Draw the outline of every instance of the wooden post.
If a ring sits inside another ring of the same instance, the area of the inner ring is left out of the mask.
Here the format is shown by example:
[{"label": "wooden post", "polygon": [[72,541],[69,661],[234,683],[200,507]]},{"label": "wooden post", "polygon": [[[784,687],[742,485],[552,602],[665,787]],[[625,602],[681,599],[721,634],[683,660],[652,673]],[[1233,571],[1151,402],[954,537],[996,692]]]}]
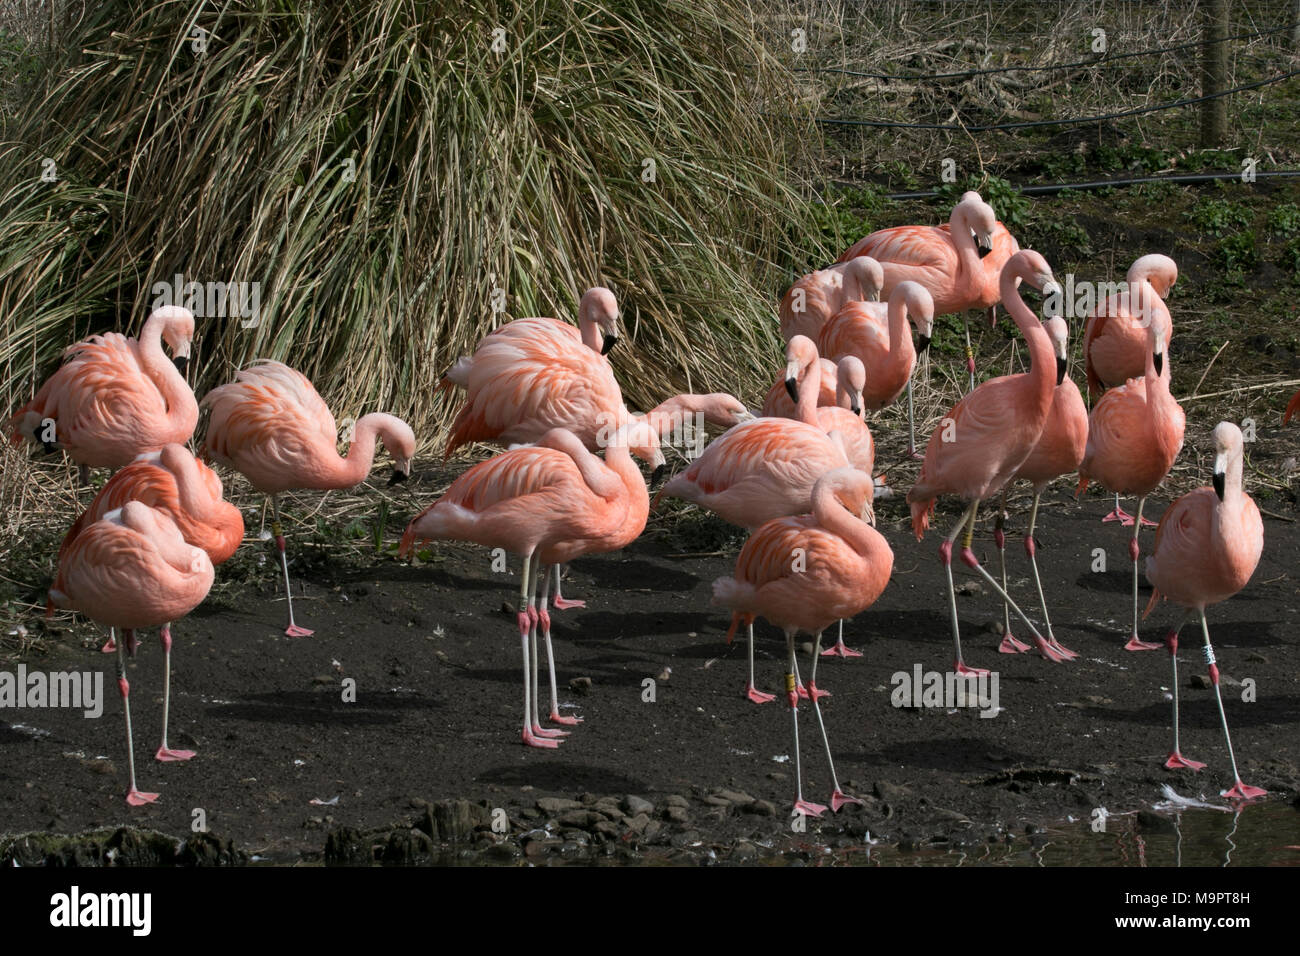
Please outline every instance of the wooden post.
[{"label": "wooden post", "polygon": [[[1202,0],[1203,6],[1202,40],[1207,41],[1202,52],[1201,96],[1218,92],[1226,87],[1228,55],[1228,44],[1224,41],[1228,34],[1227,0]],[[1227,135],[1227,97],[1221,97],[1202,102],[1201,148],[1216,148],[1224,145]]]}]

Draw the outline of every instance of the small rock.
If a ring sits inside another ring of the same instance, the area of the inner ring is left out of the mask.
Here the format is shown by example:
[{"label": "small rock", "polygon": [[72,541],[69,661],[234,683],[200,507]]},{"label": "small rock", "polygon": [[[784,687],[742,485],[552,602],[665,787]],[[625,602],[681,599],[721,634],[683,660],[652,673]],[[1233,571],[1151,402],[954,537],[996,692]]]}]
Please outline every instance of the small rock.
[{"label": "small rock", "polygon": [[584,830],[595,825],[601,818],[591,811],[584,809],[569,810],[557,818],[557,823],[561,826],[570,827]]},{"label": "small rock", "polygon": [[633,795],[626,795],[622,802],[622,808],[629,816],[646,815],[653,814],[655,808],[653,803],[641,797]]},{"label": "small rock", "polygon": [[552,815],[557,815],[572,810],[584,809],[582,803],[576,800],[556,797],[544,797],[537,800],[537,808],[544,813]]},{"label": "small rock", "polygon": [[651,841],[659,834],[662,828],[662,824],[656,820],[650,820],[645,826],[641,836],[647,841]]},{"label": "small rock", "polygon": [[740,791],[728,790],[717,791],[717,796],[726,800],[730,803],[739,807],[742,807],[754,802],[754,798],[748,794]]},{"label": "small rock", "polygon": [[592,686],[592,678],[583,676],[572,678],[569,682],[569,687],[572,692],[581,696],[587,695],[590,691]]},{"label": "small rock", "polygon": [[1189,678],[1188,686],[1194,689],[1210,689],[1212,685],[1207,675],[1194,674]]},{"label": "small rock", "polygon": [[733,848],[730,857],[731,861],[740,863],[751,862],[756,860],[758,856],[758,851],[755,845],[747,841],[738,841]]},{"label": "small rock", "polygon": [[965,596],[970,595],[980,595],[984,593],[984,588],[978,581],[972,580],[967,580],[955,586],[955,593]]},{"label": "small rock", "polygon": [[331,675],[317,675],[312,678],[311,683],[314,685],[327,685],[335,683],[335,677]]},{"label": "small rock", "polygon": [[683,796],[676,794],[670,794],[663,799],[663,803],[667,806],[672,806],[686,808],[690,805],[688,800]]},{"label": "small rock", "polygon": [[674,805],[668,805],[665,810],[665,818],[677,823],[684,824],[688,822],[688,813],[685,807]]},{"label": "small rock", "polygon": [[755,815],[766,816],[775,816],[777,812],[775,804],[770,801],[762,799],[758,799],[742,807],[742,812]]},{"label": "small rock", "polygon": [[651,822],[650,817],[644,812],[631,817],[627,818],[625,822],[629,831],[638,834],[644,833]]}]

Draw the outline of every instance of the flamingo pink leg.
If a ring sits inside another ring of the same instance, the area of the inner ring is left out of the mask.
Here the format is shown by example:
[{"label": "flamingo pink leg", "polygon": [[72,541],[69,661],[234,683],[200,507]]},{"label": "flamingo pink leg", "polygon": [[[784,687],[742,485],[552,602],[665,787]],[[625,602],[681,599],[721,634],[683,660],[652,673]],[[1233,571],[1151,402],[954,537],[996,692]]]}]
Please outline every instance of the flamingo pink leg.
[{"label": "flamingo pink leg", "polygon": [[[805,686],[797,666],[797,660],[794,666],[794,671],[796,683],[796,693],[800,699],[807,700],[811,698],[814,693],[819,697],[824,697],[831,696],[831,692],[819,688],[815,688],[815,681],[816,659],[814,659],[812,679],[807,687]],[[809,687],[813,687],[811,692]]]},{"label": "flamingo pink leg", "polygon": [[954,647],[954,669],[959,673],[985,674],[989,671],[968,668],[964,662],[961,649],[959,626],[951,565],[953,541],[966,525],[968,519],[973,516],[974,508],[972,503],[961,517],[958,523],[940,546],[940,555],[945,571],[947,582]]},{"label": "flamingo pink leg", "polygon": [[1242,779],[1236,762],[1227,722],[1220,689],[1220,676],[1210,639],[1204,609],[1200,609],[1200,616],[1204,639],[1204,649],[1210,678],[1213,685],[1234,777],[1234,785],[1220,795],[1235,800],[1247,800],[1259,798],[1268,794],[1266,790],[1246,784]]},{"label": "flamingo pink leg", "polygon": [[793,734],[793,751],[796,775],[796,800],[793,808],[795,812],[810,816],[817,817],[826,811],[827,807],[804,800],[802,793],[802,782],[797,713],[798,695],[795,689],[796,656],[795,651],[794,632],[788,631],[786,635],[788,653],[789,669],[786,676],[787,696],[791,706]]},{"label": "flamingo pink leg", "polygon": [[[1007,589],[1007,579],[1004,526],[1006,493],[1004,491],[995,526],[994,537],[999,553],[999,559],[1003,591]],[[1004,601],[1004,625],[1003,638],[999,646],[999,652],[1004,654],[1021,653],[1029,650],[1031,646],[1016,639],[1011,629],[1009,605]]]},{"label": "flamingo pink leg", "polygon": [[522,649],[524,686],[524,707],[522,739],[526,746],[544,749],[557,749],[561,741],[548,736],[535,734],[534,729],[534,717],[533,690],[535,674],[530,655],[530,642],[536,621],[536,612],[529,586],[529,572],[532,561],[532,554],[525,554],[521,572],[520,610],[517,614],[517,623]]},{"label": "flamingo pink leg", "polygon": [[561,578],[562,566],[556,563],[554,570],[556,592],[553,604],[557,610],[563,610],[581,608],[586,608],[586,602],[582,600],[570,600],[566,599],[562,596],[561,585]]},{"label": "flamingo pink leg", "polygon": [[[830,802],[830,806],[833,812],[838,812],[846,804],[851,804],[865,805],[862,800],[844,793],[838,780],[834,765],[828,738],[819,704],[814,680],[810,680],[809,686],[813,693],[813,708],[818,722],[824,745],[834,788]],[[820,651],[821,633],[815,635],[814,652],[814,666]]]},{"label": "flamingo pink leg", "polygon": [[107,641],[102,645],[101,650],[102,653],[109,654],[115,653],[117,648],[115,637],[115,629],[110,628],[110,635]]},{"label": "flamingo pink leg", "polygon": [[845,645],[843,639],[843,620],[841,619],[839,623],[837,644],[821,652],[821,656],[836,656],[844,658],[859,657],[863,656],[862,652],[850,648]]},{"label": "flamingo pink leg", "polygon": [[286,540],[282,532],[277,496],[271,495],[273,511],[273,531],[282,569],[286,592],[286,597],[288,609],[288,624],[285,631],[286,636],[299,637],[311,636],[314,632],[295,623],[292,604],[292,592],[287,563]]},{"label": "flamingo pink leg", "polygon": [[1036,560],[1036,545],[1034,533],[1039,505],[1041,498],[1041,489],[1035,491],[1034,501],[1031,510],[1029,525],[1024,542],[1025,550],[1030,560],[1036,587],[1039,595],[1048,646],[1066,660],[1076,659],[1079,655],[1058,642],[1054,635]]},{"label": "flamingo pink leg", "polygon": [[[557,729],[546,728],[541,725],[539,712],[540,704],[539,675],[540,663],[538,633],[541,618],[534,593],[529,593],[526,612],[529,622],[529,639],[531,651],[530,667],[531,691],[531,727],[533,735],[540,738],[561,738],[567,736],[569,732]],[[542,577],[539,557],[533,557],[531,568],[531,581],[533,588],[537,586]]]},{"label": "flamingo pink leg", "polygon": [[[550,630],[550,618],[547,608],[549,589],[549,571],[541,577],[543,582],[538,611],[539,623],[544,636],[549,672],[551,709],[548,719],[552,722],[568,726],[576,725],[582,722],[582,717],[561,715],[558,710],[558,698],[556,674]],[[556,565],[557,573],[557,583],[559,565]]]},{"label": "flamingo pink leg", "polygon": [[164,659],[164,693],[162,735],[161,744],[154,757],[159,761],[164,762],[187,761],[195,757],[195,752],[190,750],[174,750],[169,747],[167,741],[167,732],[169,716],[170,678],[170,658],[172,643],[169,624],[164,624],[161,629],[161,641]]},{"label": "flamingo pink leg", "polygon": [[1137,520],[1131,523],[1133,528],[1133,535],[1130,542],[1129,551],[1133,567],[1132,583],[1133,603],[1133,625],[1130,637],[1124,649],[1129,651],[1144,651],[1161,649],[1162,645],[1158,643],[1143,641],[1138,637],[1138,563],[1140,555],[1140,549],[1138,538],[1141,526],[1141,519],[1145,498],[1138,497]]},{"label": "flamingo pink leg", "polygon": [[1173,724],[1174,742],[1173,749],[1165,763],[1166,769],[1189,769],[1196,771],[1203,769],[1207,764],[1186,758],[1181,753],[1180,745],[1178,668],[1177,663],[1178,635],[1185,622],[1185,618],[1170,630],[1166,636],[1166,642],[1171,658],[1173,673],[1172,693],[1173,699]]},{"label": "flamingo pink leg", "polygon": [[761,704],[769,702],[775,699],[775,695],[757,690],[754,680],[754,645],[753,622],[751,618],[747,623],[748,639],[748,682],[746,695],[754,704]]},{"label": "flamingo pink leg", "polygon": [[118,659],[117,670],[119,688],[123,702],[126,732],[129,779],[129,789],[125,801],[132,806],[140,806],[155,802],[160,794],[139,791],[136,784],[132,731],[129,704],[129,683],[126,677],[126,648],[132,641],[133,636],[131,630],[125,630],[122,641],[118,644],[117,655]]}]

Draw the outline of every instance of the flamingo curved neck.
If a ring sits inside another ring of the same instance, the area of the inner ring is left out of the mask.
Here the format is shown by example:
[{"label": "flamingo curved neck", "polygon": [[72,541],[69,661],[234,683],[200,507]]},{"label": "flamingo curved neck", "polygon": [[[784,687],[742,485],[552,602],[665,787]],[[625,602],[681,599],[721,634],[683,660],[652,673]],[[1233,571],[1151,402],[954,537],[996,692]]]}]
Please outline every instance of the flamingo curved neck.
[{"label": "flamingo curved neck", "polygon": [[825,483],[821,488],[815,488],[812,502],[814,515],[819,525],[846,541],[859,554],[865,556],[872,550],[872,541],[869,526],[862,520],[852,515],[849,511],[834,495],[834,486]]},{"label": "flamingo curved neck", "polygon": [[1030,276],[1013,274],[1012,270],[1004,269],[999,280],[1001,299],[1005,309],[1012,317],[1025,340],[1030,353],[1031,367],[1028,374],[1040,397],[1044,414],[1049,410],[1056,385],[1056,369],[1055,354],[1050,337],[1039,320],[1023,301],[1016,285],[1017,277],[1028,282]]},{"label": "flamingo curved neck", "polygon": [[895,366],[901,368],[914,359],[914,349],[910,330],[908,328],[908,313],[906,302],[902,300],[897,301],[891,300],[888,305],[888,330],[889,338],[888,355]]},{"label": "flamingo curved neck", "polygon": [[967,209],[959,203],[954,209],[949,221],[951,238],[958,255],[961,280],[966,283],[973,281],[973,277],[981,273],[981,263],[975,241],[967,222]]},{"label": "flamingo curved neck", "polygon": [[805,424],[818,425],[817,406],[820,394],[822,375],[821,364],[819,358],[815,358],[808,366],[803,379],[799,384],[799,395],[796,407],[796,418]]},{"label": "flamingo curved neck", "polygon": [[181,425],[188,420],[191,428],[198,422],[198,407],[194,394],[177,368],[165,355],[162,345],[162,333],[167,319],[155,315],[150,317],[142,328],[138,340],[138,354],[140,363],[147,376],[158,389],[165,403],[169,417],[179,417]]}]

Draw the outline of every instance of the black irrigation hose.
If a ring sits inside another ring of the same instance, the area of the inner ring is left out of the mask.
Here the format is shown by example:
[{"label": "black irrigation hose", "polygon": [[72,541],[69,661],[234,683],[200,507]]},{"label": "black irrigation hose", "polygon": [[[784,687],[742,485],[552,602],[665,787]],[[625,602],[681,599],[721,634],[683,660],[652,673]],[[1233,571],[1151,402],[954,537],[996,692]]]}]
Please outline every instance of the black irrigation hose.
[{"label": "black irrigation hose", "polygon": [[1102,65],[1109,62],[1136,57],[1146,57],[1239,39],[1251,39],[1291,30],[1292,24],[1273,29],[1213,39],[1193,41],[1168,47],[1110,55],[1104,54],[1091,60],[1038,66],[1013,66],[994,68],[985,68],[937,74],[889,74],[829,67],[795,67],[792,72],[821,72],[887,80],[914,81],[928,81],[1015,72],[1045,72]]},{"label": "black irrigation hose", "polygon": [[[1241,172],[1222,172],[1218,173],[1185,174],[1092,181],[1087,182],[1015,187],[1018,192],[1025,195],[1050,195],[1066,190],[1082,191],[1102,188],[1164,182],[1179,183],[1194,183],[1241,179]],[[938,189],[933,190],[885,194],[885,198],[892,200],[908,200],[932,198],[940,194]],[[1257,178],[1291,178],[1300,177],[1300,170],[1283,171],[1256,171],[1253,175]]]},{"label": "black irrigation hose", "polygon": [[1256,82],[1239,86],[1213,93],[1157,105],[1095,116],[1015,122],[1002,124],[981,125],[907,123],[903,122],[814,117],[813,122],[823,125],[859,126],[863,127],[941,130],[963,132],[981,132],[1093,123],[1178,108],[1273,84],[1300,74],[1298,69]]}]

